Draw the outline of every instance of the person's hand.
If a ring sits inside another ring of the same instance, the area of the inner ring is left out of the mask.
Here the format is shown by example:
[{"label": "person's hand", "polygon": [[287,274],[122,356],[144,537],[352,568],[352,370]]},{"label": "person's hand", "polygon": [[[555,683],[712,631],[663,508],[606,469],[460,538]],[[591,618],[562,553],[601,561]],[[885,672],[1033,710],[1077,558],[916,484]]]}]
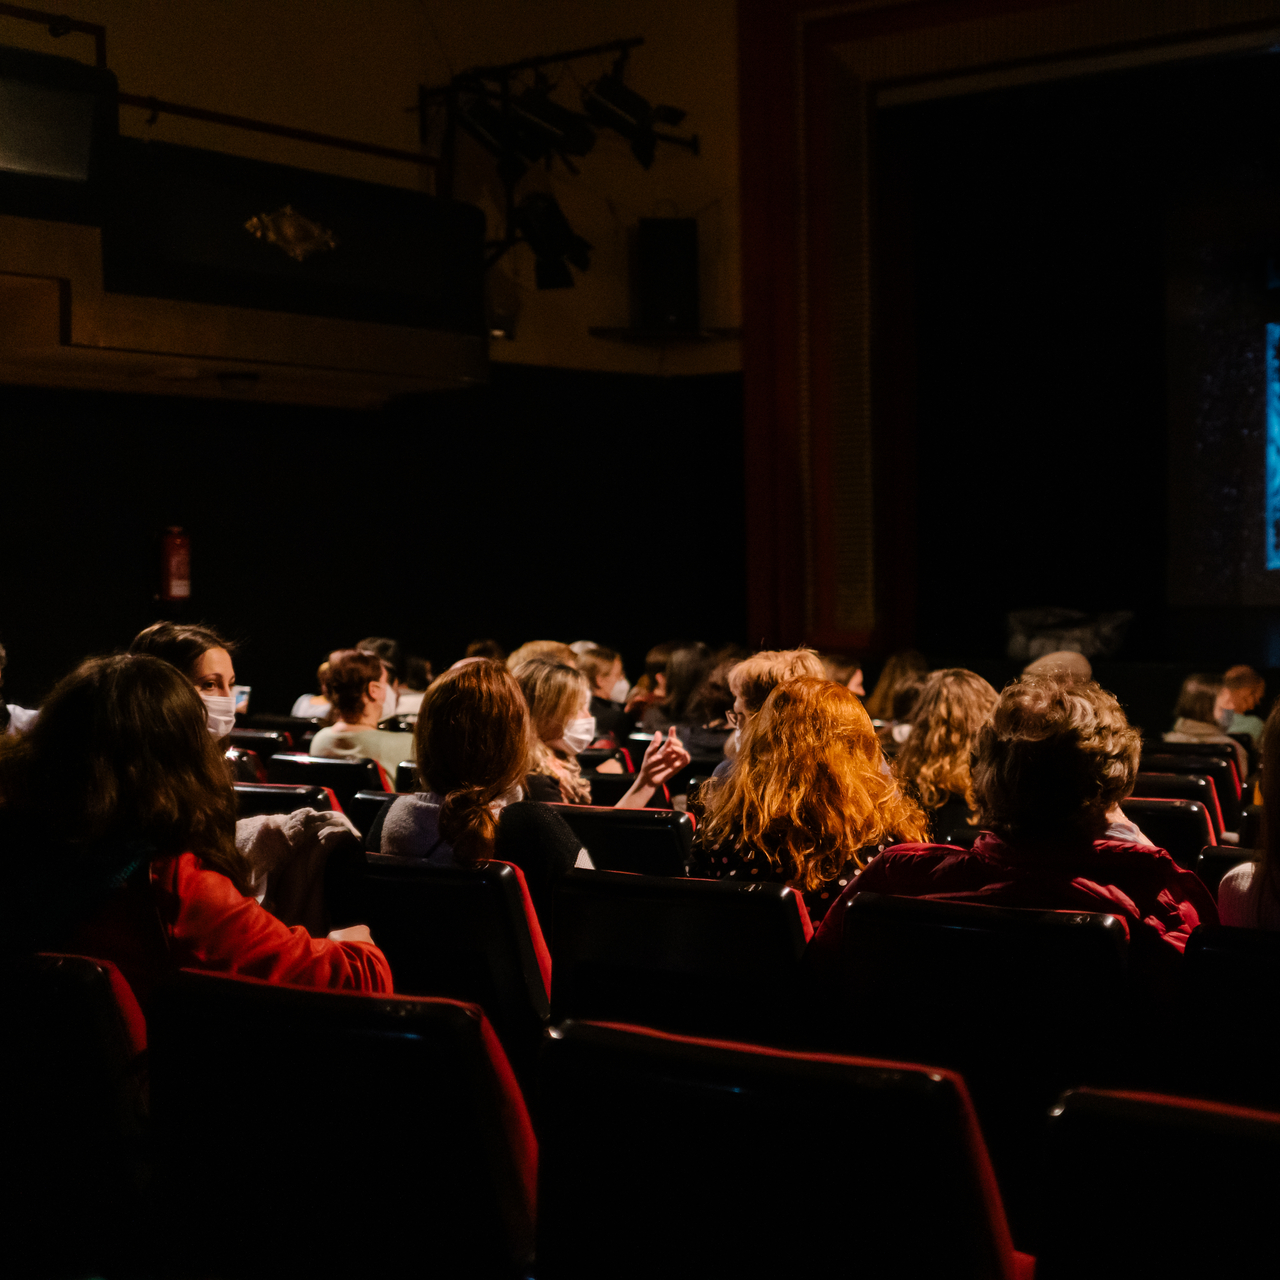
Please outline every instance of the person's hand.
[{"label": "person's hand", "polygon": [[637,779],[638,785],[657,787],[690,763],[691,756],[680,740],[673,725],[665,739],[660,731],[656,732],[646,750]]},{"label": "person's hand", "polygon": [[363,924],[359,924],[331,931],[327,936],[329,940],[340,942],[359,942],[372,943],[373,941],[369,927]]}]

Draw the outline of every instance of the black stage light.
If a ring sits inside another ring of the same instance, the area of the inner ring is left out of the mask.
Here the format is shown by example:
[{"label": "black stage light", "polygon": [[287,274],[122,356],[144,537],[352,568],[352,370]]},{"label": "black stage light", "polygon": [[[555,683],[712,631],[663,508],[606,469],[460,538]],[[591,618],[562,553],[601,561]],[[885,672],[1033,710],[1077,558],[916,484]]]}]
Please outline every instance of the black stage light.
[{"label": "black stage light", "polygon": [[512,101],[512,111],[519,126],[522,153],[532,160],[540,160],[553,153],[562,156],[586,156],[596,144],[596,133],[587,117],[552,100],[550,85],[542,83],[526,90]]},{"label": "black stage light", "polygon": [[671,106],[652,106],[646,99],[626,85],[623,80],[626,58],[625,52],[617,61],[611,71],[583,89],[583,104],[589,118],[599,126],[611,128],[629,141],[634,156],[647,170],[654,161],[658,136],[653,128],[655,123],[676,127],[685,117],[686,112]]},{"label": "black stage light", "polygon": [[520,236],[529,245],[535,256],[535,281],[539,289],[563,288],[572,287],[574,282],[569,263],[583,271],[589,269],[592,245],[574,232],[554,197],[547,193],[535,192],[522,197],[514,212],[514,225]]}]

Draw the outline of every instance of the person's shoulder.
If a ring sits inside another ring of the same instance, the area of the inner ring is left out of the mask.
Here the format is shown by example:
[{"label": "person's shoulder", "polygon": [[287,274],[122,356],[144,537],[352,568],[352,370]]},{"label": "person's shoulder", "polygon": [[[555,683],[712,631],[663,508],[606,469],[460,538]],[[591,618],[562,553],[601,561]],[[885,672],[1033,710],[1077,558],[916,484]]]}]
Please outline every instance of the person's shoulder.
[{"label": "person's shoulder", "polygon": [[1254,924],[1255,914],[1251,909],[1255,886],[1259,881],[1259,864],[1252,861],[1245,861],[1230,869],[1219,883],[1217,899],[1220,919],[1223,924],[1249,927]]}]

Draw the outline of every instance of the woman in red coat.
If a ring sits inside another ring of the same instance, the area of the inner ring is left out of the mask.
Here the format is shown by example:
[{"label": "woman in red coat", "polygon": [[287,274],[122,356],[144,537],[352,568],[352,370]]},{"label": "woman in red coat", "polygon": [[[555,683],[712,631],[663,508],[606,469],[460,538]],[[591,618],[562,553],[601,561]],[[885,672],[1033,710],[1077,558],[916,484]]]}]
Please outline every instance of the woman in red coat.
[{"label": "woman in red coat", "polygon": [[392,991],[390,967],[363,924],[317,939],[274,918],[251,896],[252,870],[235,845],[236,802],[226,764],[207,728],[206,708],[192,686],[175,667],[150,655],[133,654],[87,661],[55,688],[30,734],[0,743],[0,848],[19,899],[19,940],[26,948],[78,952],[115,962],[144,1006],[157,981],[183,967],[300,985],[371,992]]}]

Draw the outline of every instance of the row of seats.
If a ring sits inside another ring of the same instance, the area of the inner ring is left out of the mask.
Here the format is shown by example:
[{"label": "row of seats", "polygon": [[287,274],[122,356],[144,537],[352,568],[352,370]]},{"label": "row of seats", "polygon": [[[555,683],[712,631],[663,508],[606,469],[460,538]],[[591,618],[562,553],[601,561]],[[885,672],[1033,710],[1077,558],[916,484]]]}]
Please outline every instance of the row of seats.
[{"label": "row of seats", "polygon": [[[1017,1253],[966,1081],[948,1069],[846,1054],[790,1051],[593,1020],[561,1022],[543,1037],[533,1092],[521,1091],[480,1007],[451,999],[319,992],[188,972],[158,996],[146,1025],[113,966],[76,956],[42,956],[9,963],[3,986],[7,1027],[22,1051],[5,1055],[9,1161],[18,1170],[8,1247],[13,1257],[41,1258],[45,1274],[382,1276],[417,1271],[454,1277],[601,1277],[830,1274],[976,1277],[1017,1280],[1169,1274],[1260,1275],[1273,1263],[1270,1166],[1280,1133],[1280,1115],[1182,1098],[1093,1088],[1067,1090],[1045,1111],[1044,1214],[1034,1257]],[[145,1043],[150,1069],[150,1109],[136,1071]],[[1194,1181],[1194,1212],[1178,1186]]]}]

